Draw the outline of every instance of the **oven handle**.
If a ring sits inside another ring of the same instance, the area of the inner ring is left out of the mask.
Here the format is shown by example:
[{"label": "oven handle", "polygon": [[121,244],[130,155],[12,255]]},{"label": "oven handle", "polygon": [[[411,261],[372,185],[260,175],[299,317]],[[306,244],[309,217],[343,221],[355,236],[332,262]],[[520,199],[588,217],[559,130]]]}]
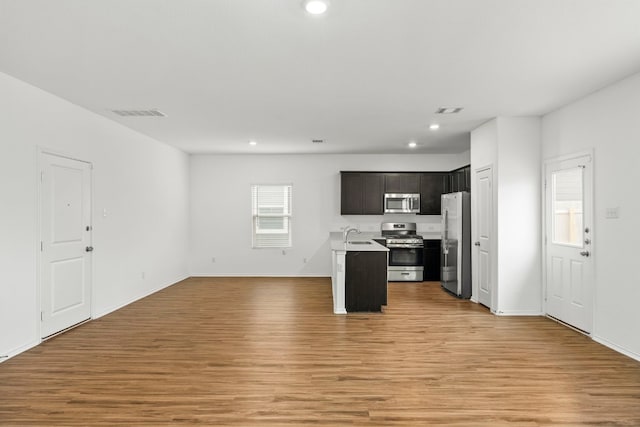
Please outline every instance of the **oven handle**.
[{"label": "oven handle", "polygon": [[389,248],[397,248],[416,249],[420,249],[424,248],[424,245],[416,244],[415,245],[409,244],[387,244],[386,247]]}]

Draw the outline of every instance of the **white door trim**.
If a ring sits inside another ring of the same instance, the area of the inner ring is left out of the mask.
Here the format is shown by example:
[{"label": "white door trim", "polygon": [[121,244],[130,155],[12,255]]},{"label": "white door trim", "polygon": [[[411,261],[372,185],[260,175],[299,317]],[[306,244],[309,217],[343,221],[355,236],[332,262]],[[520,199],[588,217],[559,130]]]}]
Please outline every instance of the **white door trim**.
[{"label": "white door trim", "polygon": [[[479,240],[477,219],[478,213],[478,205],[477,201],[478,193],[478,186],[477,177],[480,172],[490,170],[491,174],[492,211],[491,218],[491,224],[492,230],[490,251],[491,255],[491,304],[490,311],[495,313],[497,308],[497,294],[496,283],[497,261],[496,249],[497,241],[497,210],[496,205],[497,197],[497,193],[495,181],[496,169],[493,163],[473,169],[471,198],[472,200],[472,244]],[[472,245],[472,301],[478,303],[479,290],[477,250]]]},{"label": "white door trim", "polygon": [[[68,154],[55,149],[48,148],[41,146],[37,146],[35,155],[36,160],[36,229],[34,246],[36,249],[36,314],[37,336],[38,342],[43,342],[41,315],[43,309],[42,304],[42,259],[41,242],[43,241],[42,230],[42,182],[41,178],[44,171],[42,161],[43,155],[50,155],[81,162],[86,163],[93,172],[93,163],[89,161]],[[89,202],[90,207],[89,212],[91,225],[93,222],[92,214],[93,210],[93,176],[91,175],[89,184],[91,195]],[[94,319],[94,292],[91,292],[90,305],[90,319]],[[91,268],[91,286],[93,286],[93,268]],[[93,264],[93,256],[91,261]]]},{"label": "white door trim", "polygon": [[[595,227],[595,160],[593,148],[572,153],[544,159],[541,180],[541,195],[542,201],[541,205],[542,233],[541,237],[542,249],[542,307],[544,315],[548,316],[547,298],[548,284],[547,257],[548,253],[547,246],[548,226],[546,183],[547,171],[550,165],[560,162],[577,159],[583,157],[589,157],[591,165],[591,181],[589,196],[591,200],[591,229],[592,243],[589,250],[592,257],[596,255],[597,237]],[[595,261],[592,266],[592,271],[593,277],[591,293],[591,333],[586,334],[592,336],[595,329],[596,295],[596,291],[595,287],[597,270]]]}]

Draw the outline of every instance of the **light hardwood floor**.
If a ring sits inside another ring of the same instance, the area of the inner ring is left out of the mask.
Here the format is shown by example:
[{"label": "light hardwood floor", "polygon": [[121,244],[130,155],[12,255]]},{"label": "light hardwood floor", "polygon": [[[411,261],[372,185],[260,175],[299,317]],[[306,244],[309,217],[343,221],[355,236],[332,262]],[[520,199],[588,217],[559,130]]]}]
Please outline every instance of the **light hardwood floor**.
[{"label": "light hardwood floor", "polygon": [[240,426],[315,425],[342,426],[417,426],[440,425],[471,426],[515,426],[640,425],[640,364],[550,320],[540,317],[498,317],[476,304],[455,299],[442,291],[437,283],[389,283],[389,306],[384,314],[333,315],[329,278],[191,278],[102,318],[76,328],[0,365],[0,425],[75,426],[151,426],[174,425]]}]

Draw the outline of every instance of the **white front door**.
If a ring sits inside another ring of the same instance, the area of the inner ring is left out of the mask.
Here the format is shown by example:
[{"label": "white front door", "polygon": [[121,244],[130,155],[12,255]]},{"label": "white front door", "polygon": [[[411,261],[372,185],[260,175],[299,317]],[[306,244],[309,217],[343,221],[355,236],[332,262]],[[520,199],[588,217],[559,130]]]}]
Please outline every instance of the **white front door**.
[{"label": "white front door", "polygon": [[588,333],[592,331],[593,241],[592,172],[592,155],[583,155],[578,157],[547,162],[545,170],[545,231],[546,251],[545,262],[546,294],[546,310],[547,314]]},{"label": "white front door", "polygon": [[90,214],[91,186],[91,167],[89,163],[45,153],[41,153],[40,161],[41,171],[40,177],[41,181],[40,201],[41,211],[40,273],[41,293],[41,336],[46,337],[91,318],[91,218]]},{"label": "white front door", "polygon": [[492,172],[492,168],[486,168],[476,172],[477,193],[476,241],[473,243],[476,250],[476,269],[478,288],[478,302],[491,309],[492,293],[492,266],[491,247],[492,241],[493,207]]}]

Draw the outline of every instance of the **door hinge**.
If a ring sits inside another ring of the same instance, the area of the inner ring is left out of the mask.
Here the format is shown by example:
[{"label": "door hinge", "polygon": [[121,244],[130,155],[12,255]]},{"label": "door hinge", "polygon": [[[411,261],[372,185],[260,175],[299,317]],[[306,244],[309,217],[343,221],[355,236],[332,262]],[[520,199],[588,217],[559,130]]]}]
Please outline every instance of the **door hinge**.
[{"label": "door hinge", "polygon": [[42,183],[43,181],[43,176],[44,172],[41,172],[40,177]]},{"label": "door hinge", "polygon": [[44,317],[44,313],[45,312],[41,311],[41,321],[43,321]]},{"label": "door hinge", "polygon": [[41,253],[43,250],[43,241],[41,241]]}]

